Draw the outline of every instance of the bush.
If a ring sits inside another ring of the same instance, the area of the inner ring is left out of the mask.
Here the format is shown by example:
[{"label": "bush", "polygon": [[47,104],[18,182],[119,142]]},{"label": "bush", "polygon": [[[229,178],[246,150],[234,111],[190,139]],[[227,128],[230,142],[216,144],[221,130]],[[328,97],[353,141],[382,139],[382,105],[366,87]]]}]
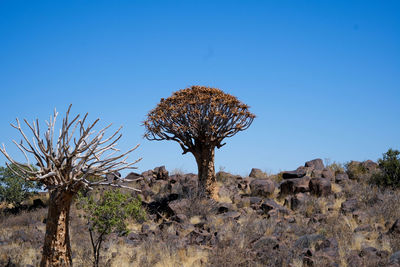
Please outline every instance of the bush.
[{"label": "bush", "polygon": [[22,175],[17,175],[15,166],[12,164],[6,167],[0,167],[0,201],[4,201],[8,203],[11,203],[15,206],[19,206],[25,200],[38,191],[42,187],[38,183],[24,179],[27,178]]},{"label": "bush", "polygon": [[121,193],[119,190],[108,190],[103,193],[95,194],[92,193],[85,196],[81,191],[78,197],[78,201],[77,206],[85,211],[85,215],[84,216],[87,220],[88,229],[90,236],[93,252],[93,266],[99,266],[100,253],[101,245],[108,235],[113,232],[122,235],[128,233],[126,222],[129,218],[139,221],[143,221],[145,218],[145,213],[142,207],[140,198],[131,199],[129,195]]},{"label": "bush", "polygon": [[378,160],[380,172],[375,174],[372,181],[378,185],[387,187],[398,188],[400,187],[400,151],[391,149],[390,149],[385,153],[383,154],[383,158]]}]

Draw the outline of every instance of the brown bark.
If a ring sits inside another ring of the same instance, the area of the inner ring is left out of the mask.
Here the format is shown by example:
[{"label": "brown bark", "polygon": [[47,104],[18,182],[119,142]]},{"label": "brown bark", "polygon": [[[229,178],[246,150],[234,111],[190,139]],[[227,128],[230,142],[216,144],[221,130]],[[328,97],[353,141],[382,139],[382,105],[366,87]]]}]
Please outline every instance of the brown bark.
[{"label": "brown bark", "polygon": [[215,171],[214,162],[214,147],[205,147],[197,150],[194,154],[198,167],[199,191],[199,196],[207,196],[216,200],[217,196],[217,188]]},{"label": "brown bark", "polygon": [[53,266],[72,266],[72,262],[69,232],[69,219],[70,207],[72,200],[73,194],[63,191],[54,190],[50,194],[48,213],[46,227],[45,242],[44,242],[42,258],[40,266],[42,267]]}]

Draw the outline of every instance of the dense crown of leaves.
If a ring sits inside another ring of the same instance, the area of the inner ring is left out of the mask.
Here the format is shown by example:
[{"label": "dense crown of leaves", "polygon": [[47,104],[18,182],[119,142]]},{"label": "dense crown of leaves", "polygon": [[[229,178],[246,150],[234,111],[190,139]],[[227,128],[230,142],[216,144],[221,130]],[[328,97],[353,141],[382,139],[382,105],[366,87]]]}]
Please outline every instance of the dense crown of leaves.
[{"label": "dense crown of leaves", "polygon": [[92,246],[93,250],[93,266],[95,267],[99,266],[100,253],[101,245],[108,235],[113,232],[121,235],[128,233],[126,222],[129,218],[139,221],[143,221],[145,218],[145,213],[140,198],[132,198],[126,194],[122,193],[118,190],[108,190],[104,192],[95,194],[94,192],[84,195],[82,191],[79,192],[77,206],[85,211],[84,217],[86,218]]},{"label": "dense crown of leaves", "polygon": [[[41,188],[40,184],[36,182],[23,179],[27,177],[16,176],[15,171],[16,168],[13,163],[6,167],[0,167],[0,201],[4,201],[13,204],[17,206],[21,204],[21,202],[25,200],[32,195]],[[10,169],[13,168],[13,170]]]},{"label": "dense crown of leaves", "polygon": [[179,142],[185,152],[192,151],[199,143],[211,146],[222,147],[221,143],[224,138],[233,136],[238,132],[247,129],[251,124],[256,115],[249,112],[249,107],[241,102],[235,97],[226,93],[219,89],[199,86],[194,86],[174,92],[172,96],[166,99],[162,99],[155,109],[150,111],[144,124],[146,128],[145,137],[150,140],[173,140]]},{"label": "dense crown of leaves", "polygon": [[381,171],[375,175],[374,180],[378,185],[387,186],[395,188],[400,188],[400,151],[391,149],[390,149],[385,153],[383,154],[383,158],[378,160],[379,167]]},{"label": "dense crown of leaves", "polygon": [[98,233],[108,234],[112,232],[121,233],[127,231],[125,221],[130,218],[140,221],[145,218],[145,214],[141,205],[141,201],[138,197],[133,199],[126,194],[122,193],[118,190],[106,190],[102,195],[90,194],[84,196],[81,192],[78,197],[78,207],[82,208],[85,212],[84,218],[85,216],[87,218],[90,229]]}]

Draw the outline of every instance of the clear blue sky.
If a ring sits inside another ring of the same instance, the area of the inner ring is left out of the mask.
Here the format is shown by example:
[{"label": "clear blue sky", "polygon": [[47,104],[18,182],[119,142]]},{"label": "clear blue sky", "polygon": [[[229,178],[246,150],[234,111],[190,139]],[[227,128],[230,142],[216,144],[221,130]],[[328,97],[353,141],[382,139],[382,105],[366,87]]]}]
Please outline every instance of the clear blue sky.
[{"label": "clear blue sky", "polygon": [[[308,160],[318,157],[339,161],[377,159],[390,147],[400,150],[400,1],[129,1],[36,1],[0,0],[0,88],[1,92],[0,119],[0,140],[17,159],[24,159],[10,141],[21,137],[8,125],[17,117],[45,121],[56,107],[63,116],[69,103],[73,103],[73,114],[89,112],[89,119],[101,118],[104,123],[113,122],[116,127],[123,124],[123,139],[119,146],[124,150],[140,142],[141,146],[131,158],[144,157],[138,165],[140,172],[164,164],[170,170],[177,168],[192,172],[197,171],[193,155],[182,156],[179,145],[173,142],[151,142],[143,139],[144,128],[140,125],[148,111],[154,107],[161,98],[170,96],[172,92],[193,85],[205,85],[219,88],[236,96],[251,107],[257,118],[249,129],[227,140],[227,145],[216,152],[216,170],[223,166],[228,171],[244,175],[253,167],[274,172],[295,168]],[[1,166],[6,158],[0,156]]]}]

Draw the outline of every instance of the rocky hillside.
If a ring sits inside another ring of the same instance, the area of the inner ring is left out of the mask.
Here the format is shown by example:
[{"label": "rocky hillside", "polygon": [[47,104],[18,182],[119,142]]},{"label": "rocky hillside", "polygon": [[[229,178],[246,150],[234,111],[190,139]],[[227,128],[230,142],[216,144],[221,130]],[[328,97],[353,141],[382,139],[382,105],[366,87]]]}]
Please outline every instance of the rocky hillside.
[{"label": "rocky hillside", "polygon": [[[103,266],[328,266],[400,266],[400,190],[381,190],[367,182],[379,170],[378,165],[371,161],[349,163],[345,168],[338,164],[324,165],[322,159],[314,159],[295,169],[270,176],[258,169],[252,169],[248,177],[242,177],[225,172],[217,173],[219,192],[217,200],[202,199],[196,198],[197,178],[196,174],[170,173],[162,166],[141,174],[131,173],[126,178],[143,178],[132,185],[142,190],[141,196],[149,217],[143,224],[131,223],[128,228],[132,231],[125,236],[112,236],[105,245],[101,261]],[[40,208],[15,215],[2,215],[0,222],[0,266],[38,266],[45,227],[43,220],[47,210]],[[73,208],[72,214],[71,237],[74,262],[75,266],[90,266],[91,250],[89,237],[79,211]]]}]

